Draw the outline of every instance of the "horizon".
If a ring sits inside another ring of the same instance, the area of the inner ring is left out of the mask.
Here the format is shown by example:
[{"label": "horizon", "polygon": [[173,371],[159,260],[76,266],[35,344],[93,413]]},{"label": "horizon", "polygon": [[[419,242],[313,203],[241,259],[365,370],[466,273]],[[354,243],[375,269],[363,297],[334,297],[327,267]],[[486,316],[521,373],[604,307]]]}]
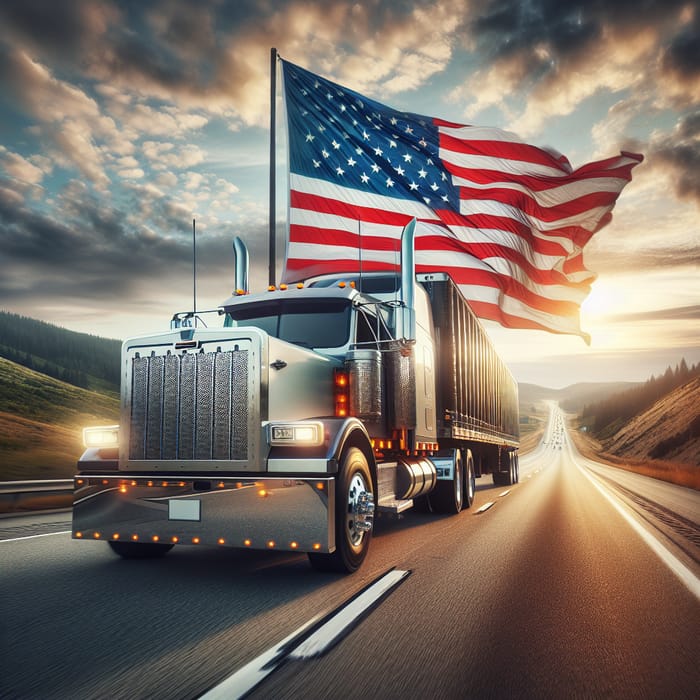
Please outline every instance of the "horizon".
[{"label": "horizon", "polygon": [[[267,288],[269,111],[269,46],[276,46],[283,58],[393,107],[457,122],[512,130],[529,143],[563,152],[575,167],[628,150],[645,156],[617,201],[612,220],[584,247],[584,265],[598,276],[581,308],[581,328],[593,337],[589,347],[579,337],[505,328],[483,322],[498,352],[519,382],[557,389],[581,382],[644,381],[685,359],[689,365],[700,363],[700,229],[697,223],[700,200],[700,54],[691,50],[698,41],[699,9],[687,2],[653,0],[641,14],[635,6],[593,7],[581,2],[555,8],[536,0],[513,11],[506,0],[385,3],[367,8],[336,0],[321,7],[295,0],[282,0],[275,7],[206,2],[190,7],[166,1],[156,6],[93,0],[35,11],[16,0],[0,5],[0,134],[0,216],[0,307],[79,332],[120,339],[167,327],[172,313],[192,306],[192,219],[197,220],[198,308],[214,308],[228,296],[233,282],[232,237],[242,235],[251,251],[251,290]],[[278,109],[277,212],[287,212],[286,158],[281,115]],[[286,217],[277,217],[277,251],[285,251]],[[278,258],[276,280],[281,278],[282,260]]]},{"label": "horizon", "polygon": [[[654,378],[658,379],[664,375],[669,369],[675,372],[684,360],[690,369],[700,363],[690,362],[684,356],[674,362],[667,364],[661,371],[653,373],[643,379],[633,380],[624,380],[616,379],[596,381],[580,381],[557,387],[530,381],[520,380],[516,377],[516,380],[519,385],[528,385],[554,392],[566,391],[575,387],[601,384],[605,385],[610,384],[627,384],[640,385],[645,383]],[[5,313],[14,315],[29,320],[47,324],[66,331],[77,333],[102,340],[112,341],[122,343],[125,339],[104,336],[84,331],[75,331],[69,328],[47,321],[29,316],[4,309],[0,309],[0,313]]]}]

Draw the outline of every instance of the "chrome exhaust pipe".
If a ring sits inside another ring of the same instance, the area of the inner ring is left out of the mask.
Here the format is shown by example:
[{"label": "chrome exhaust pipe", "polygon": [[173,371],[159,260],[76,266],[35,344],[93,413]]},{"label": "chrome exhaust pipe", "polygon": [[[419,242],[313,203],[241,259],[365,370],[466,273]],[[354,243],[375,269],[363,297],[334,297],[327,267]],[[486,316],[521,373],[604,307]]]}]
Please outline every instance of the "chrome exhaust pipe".
[{"label": "chrome exhaust pipe", "polygon": [[414,313],[416,283],[415,278],[415,236],[416,218],[413,218],[403,229],[401,241],[401,262],[400,299],[402,306],[400,314],[400,326],[396,337],[414,341],[416,336],[415,323],[415,311]]},{"label": "chrome exhaust pipe", "polygon": [[237,236],[233,242],[233,246],[235,262],[234,294],[239,291],[248,292],[249,256],[247,248],[244,242]]}]

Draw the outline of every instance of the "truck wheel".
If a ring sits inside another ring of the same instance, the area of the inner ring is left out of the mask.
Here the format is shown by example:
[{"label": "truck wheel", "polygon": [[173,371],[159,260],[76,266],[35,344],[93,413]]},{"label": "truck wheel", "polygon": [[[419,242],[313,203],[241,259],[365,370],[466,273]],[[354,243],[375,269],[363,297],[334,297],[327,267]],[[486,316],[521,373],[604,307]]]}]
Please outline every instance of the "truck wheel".
[{"label": "truck wheel", "polygon": [[463,485],[463,464],[460,450],[454,450],[453,469],[453,477],[450,481],[444,480],[437,481],[435,488],[429,496],[432,507],[436,512],[450,514],[457,514],[462,510],[464,494]]},{"label": "truck wheel", "polygon": [[475,473],[474,462],[471,450],[466,450],[465,471],[465,487],[464,508],[470,508],[473,503],[475,495],[475,489],[476,485],[475,480]]},{"label": "truck wheel", "polygon": [[311,565],[317,570],[347,573],[352,573],[358,569],[366,557],[370,545],[374,508],[374,494],[371,473],[364,453],[359,448],[353,447],[346,451],[342,459],[336,486],[336,513],[335,518],[336,548],[333,553],[308,553]]},{"label": "truck wheel", "polygon": [[515,469],[512,456],[513,452],[508,452],[508,469],[505,471],[497,472],[493,472],[493,481],[495,485],[502,486],[508,486],[514,484],[515,473],[514,469]]},{"label": "truck wheel", "polygon": [[173,548],[173,544],[152,543],[117,541],[109,541],[108,544],[114,552],[123,558],[128,559],[141,559],[162,557]]},{"label": "truck wheel", "polygon": [[519,456],[517,452],[512,453],[514,469],[514,474],[513,483],[515,484],[519,483]]}]

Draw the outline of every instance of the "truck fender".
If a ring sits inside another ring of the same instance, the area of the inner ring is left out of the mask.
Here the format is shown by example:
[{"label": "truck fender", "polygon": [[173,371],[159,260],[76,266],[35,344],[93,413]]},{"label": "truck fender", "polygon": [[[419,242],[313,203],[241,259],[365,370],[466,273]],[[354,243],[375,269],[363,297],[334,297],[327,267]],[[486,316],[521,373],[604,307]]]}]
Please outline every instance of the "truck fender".
[{"label": "truck fender", "polygon": [[350,447],[356,447],[364,453],[373,476],[376,480],[376,465],[370,437],[363,423],[355,417],[341,419],[324,419],[324,427],[327,432],[328,440],[327,458],[338,463],[344,451]]}]

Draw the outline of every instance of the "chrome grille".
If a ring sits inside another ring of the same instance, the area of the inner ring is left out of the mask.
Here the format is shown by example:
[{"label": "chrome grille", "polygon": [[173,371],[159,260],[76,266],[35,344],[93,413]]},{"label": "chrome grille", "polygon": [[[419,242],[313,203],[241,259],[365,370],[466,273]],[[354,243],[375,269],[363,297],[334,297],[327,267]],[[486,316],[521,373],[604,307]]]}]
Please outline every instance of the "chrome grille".
[{"label": "chrome grille", "polygon": [[129,460],[246,460],[248,456],[248,412],[249,404],[248,350],[233,350],[222,352],[155,355],[142,357],[137,354],[132,359]]}]

